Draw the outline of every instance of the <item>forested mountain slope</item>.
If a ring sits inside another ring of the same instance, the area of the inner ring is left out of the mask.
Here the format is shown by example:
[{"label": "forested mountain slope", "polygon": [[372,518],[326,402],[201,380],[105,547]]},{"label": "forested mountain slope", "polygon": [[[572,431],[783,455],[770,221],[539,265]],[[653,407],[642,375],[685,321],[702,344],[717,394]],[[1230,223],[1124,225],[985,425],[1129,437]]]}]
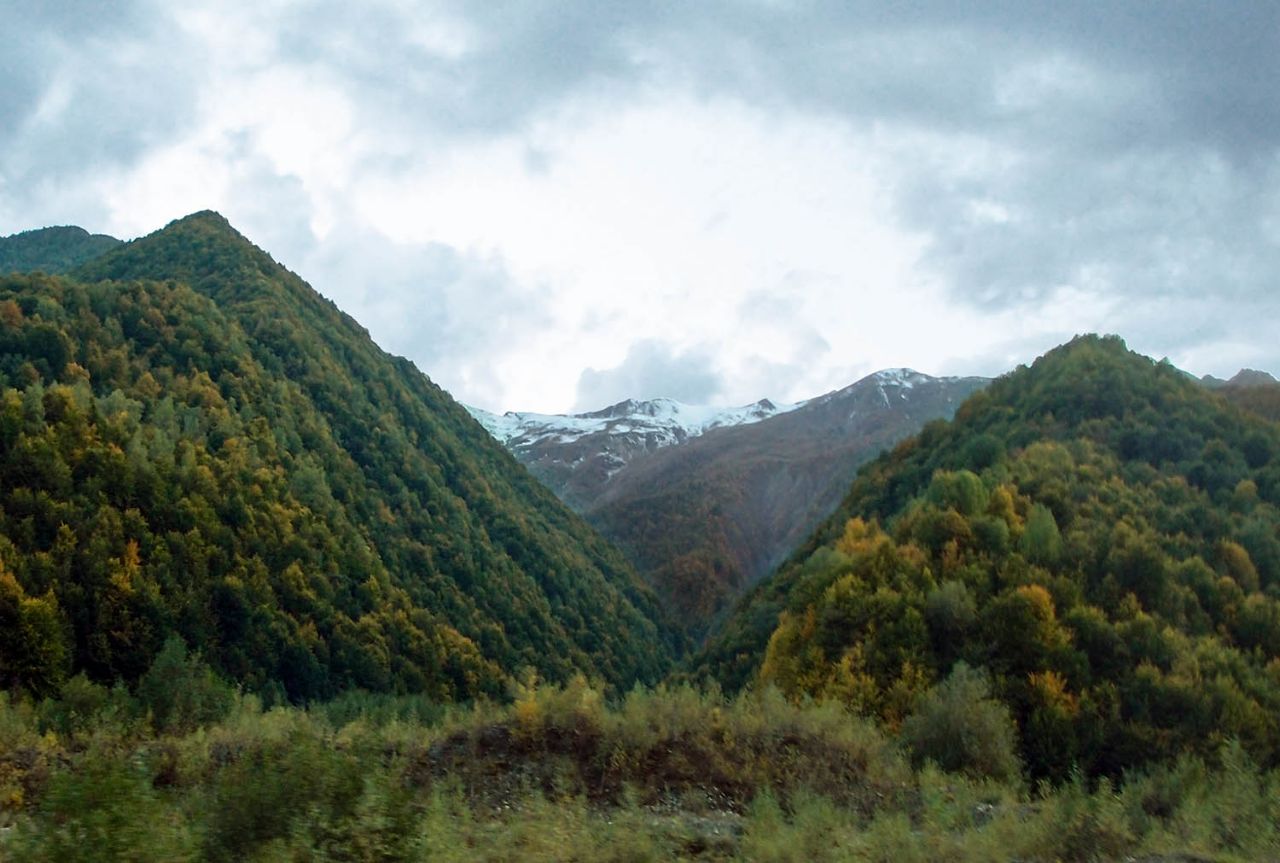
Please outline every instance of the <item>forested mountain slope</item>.
[{"label": "forested mountain slope", "polygon": [[895,727],[922,691],[962,662],[990,673],[995,691],[1017,719],[1023,758],[1033,775],[1063,778],[1075,765],[1090,773],[1115,774],[1129,766],[1186,752],[1206,752],[1234,737],[1266,765],[1280,763],[1280,426],[1243,412],[1173,368],[1131,353],[1115,338],[1083,337],[998,380],[963,404],[952,423],[936,422],[864,468],[837,513],[771,577],[749,594],[701,659],[701,670],[735,688],[753,679],[776,684],[792,696],[832,698]]},{"label": "forested mountain slope", "polygon": [[523,470],[462,408],[407,361],[383,354],[359,326],[212,213],[200,213],[91,261],[69,277],[0,277],[0,673],[0,685],[47,689],[75,668],[102,680],[138,678],[170,634],[178,633],[229,678],[251,688],[309,700],[349,688],[420,691],[447,699],[495,691],[524,667],[555,680],[580,671],[616,686],[657,677],[667,667],[667,639],[654,620],[655,604],[621,556]]},{"label": "forested mountain slope", "polygon": [[91,235],[82,228],[73,226],[59,226],[32,230],[0,238],[0,274],[41,271],[50,274],[64,273],[105,253],[122,242],[107,235]]}]

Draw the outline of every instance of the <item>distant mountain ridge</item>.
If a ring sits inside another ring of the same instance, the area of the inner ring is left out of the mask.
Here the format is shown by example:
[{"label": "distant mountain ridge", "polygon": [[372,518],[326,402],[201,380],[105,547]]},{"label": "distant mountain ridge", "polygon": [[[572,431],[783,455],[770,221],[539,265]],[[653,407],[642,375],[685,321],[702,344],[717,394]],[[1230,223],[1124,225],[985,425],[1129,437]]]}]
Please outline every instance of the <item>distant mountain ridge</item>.
[{"label": "distant mountain ridge", "polygon": [[1228,401],[1256,415],[1272,421],[1280,421],[1280,382],[1266,372],[1248,369],[1244,369],[1229,380],[1222,382],[1214,388],[1216,392]]},{"label": "distant mountain ridge", "polygon": [[1244,387],[1274,385],[1278,383],[1275,377],[1264,371],[1246,368],[1239,371],[1230,379],[1226,380],[1209,375],[1205,375],[1198,380],[1209,388],[1216,389],[1231,387]]},{"label": "distant mountain ridge", "polygon": [[628,399],[598,410],[571,414],[550,414],[510,411],[497,415],[472,407],[467,408],[487,430],[502,442],[514,441],[517,446],[526,441],[534,442],[552,434],[563,444],[596,432],[630,433],[634,431],[665,433],[667,442],[678,443],[715,428],[755,422],[798,407],[800,403],[779,406],[767,399],[735,409],[686,404],[667,397],[645,400]]},{"label": "distant mountain ridge", "polygon": [[111,250],[123,241],[103,234],[92,234],[77,226],[58,226],[29,230],[0,239],[0,274],[15,272],[25,273],[39,271],[51,274],[65,273]]},{"label": "distant mountain ridge", "polygon": [[898,367],[876,372],[845,388],[802,402],[778,406],[767,399],[741,408],[692,407],[667,400],[625,401],[600,411],[566,416],[531,414],[481,415],[477,418],[530,470],[620,547],[640,569],[674,617],[694,638],[704,635],[734,599],[773,568],[836,506],[860,464],[933,419],[948,417],[968,395],[988,383],[984,378],[934,377]]}]

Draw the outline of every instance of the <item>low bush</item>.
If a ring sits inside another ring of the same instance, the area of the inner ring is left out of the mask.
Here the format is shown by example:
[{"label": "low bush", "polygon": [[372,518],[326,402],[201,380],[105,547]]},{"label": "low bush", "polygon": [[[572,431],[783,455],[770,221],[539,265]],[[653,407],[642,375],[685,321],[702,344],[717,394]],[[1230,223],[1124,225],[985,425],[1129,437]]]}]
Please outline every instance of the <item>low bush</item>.
[{"label": "low bush", "polygon": [[924,694],[916,710],[903,723],[901,736],[917,768],[931,761],[945,770],[1002,780],[1013,780],[1019,773],[1014,724],[1007,708],[992,697],[989,683],[985,675],[962,662],[957,664],[948,678]]},{"label": "low bush", "polygon": [[[68,680],[59,697],[34,705],[0,696],[0,800],[0,859],[17,861],[286,860],[326,861],[555,860],[953,861],[1143,859],[1275,859],[1280,852],[1280,807],[1276,773],[1261,770],[1238,744],[1227,744],[1211,762],[1189,757],[1113,784],[1080,779],[1027,791],[1006,737],[994,748],[972,735],[1001,734],[1009,718],[992,711],[982,675],[963,667],[924,696],[904,727],[902,744],[918,769],[877,728],[831,704],[792,704],[770,689],[734,697],[685,687],[636,691],[612,705],[583,679],[561,687],[527,687],[507,706],[489,703],[439,712],[422,703],[353,699],[332,706],[263,708],[257,698],[234,695],[222,718],[196,727],[139,721],[142,702],[120,702],[125,693]],[[957,762],[936,756],[953,743],[965,756]],[[121,704],[133,704],[134,720],[119,722]]]}]

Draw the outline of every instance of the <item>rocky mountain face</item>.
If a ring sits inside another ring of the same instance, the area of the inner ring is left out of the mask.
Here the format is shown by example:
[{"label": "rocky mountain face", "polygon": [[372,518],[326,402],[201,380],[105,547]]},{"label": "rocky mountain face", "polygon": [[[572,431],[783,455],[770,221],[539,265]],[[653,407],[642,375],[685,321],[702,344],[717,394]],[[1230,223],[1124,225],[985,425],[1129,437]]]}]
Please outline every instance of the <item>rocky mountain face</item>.
[{"label": "rocky mountain face", "polygon": [[704,635],[735,598],[770,571],[834,508],[862,463],[931,420],[950,416],[967,396],[988,383],[984,378],[936,378],[904,368],[875,373],[848,387],[798,404],[779,406],[765,400],[744,408],[725,410],[692,407],[665,400],[621,403],[596,413],[562,417],[526,414],[478,415],[482,423],[539,477],[627,553],[678,623],[695,639]]}]

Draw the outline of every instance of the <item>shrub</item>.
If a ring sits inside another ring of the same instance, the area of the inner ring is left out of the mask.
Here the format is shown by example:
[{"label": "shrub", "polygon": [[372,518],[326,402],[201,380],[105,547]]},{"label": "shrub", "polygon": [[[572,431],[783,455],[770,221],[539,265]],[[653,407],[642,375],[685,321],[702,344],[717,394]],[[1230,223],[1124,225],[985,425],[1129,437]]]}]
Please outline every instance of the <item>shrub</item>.
[{"label": "shrub", "polygon": [[41,702],[39,711],[41,726],[63,735],[83,734],[108,728],[118,729],[132,722],[138,708],[121,683],[111,688],[91,681],[83,672],[63,682],[57,699],[49,698]]},{"label": "shrub", "polygon": [[158,794],[146,773],[112,755],[94,753],[76,770],[56,773],[46,791],[33,819],[22,824],[13,843],[14,859],[67,863],[115,860],[168,862],[195,859],[195,843],[179,812]]},{"label": "shrub", "polygon": [[171,636],[139,683],[137,693],[143,708],[150,710],[156,731],[184,732],[215,722],[226,716],[234,702],[234,690],[220,679],[195,655],[188,655],[185,643],[176,636]]},{"label": "shrub", "polygon": [[947,679],[924,694],[915,710],[903,723],[901,738],[916,765],[931,761],[946,771],[965,773],[972,776],[1008,779],[1016,777],[1020,772],[1015,750],[1014,724],[1006,707],[991,697],[990,684],[985,674],[959,662]]}]

